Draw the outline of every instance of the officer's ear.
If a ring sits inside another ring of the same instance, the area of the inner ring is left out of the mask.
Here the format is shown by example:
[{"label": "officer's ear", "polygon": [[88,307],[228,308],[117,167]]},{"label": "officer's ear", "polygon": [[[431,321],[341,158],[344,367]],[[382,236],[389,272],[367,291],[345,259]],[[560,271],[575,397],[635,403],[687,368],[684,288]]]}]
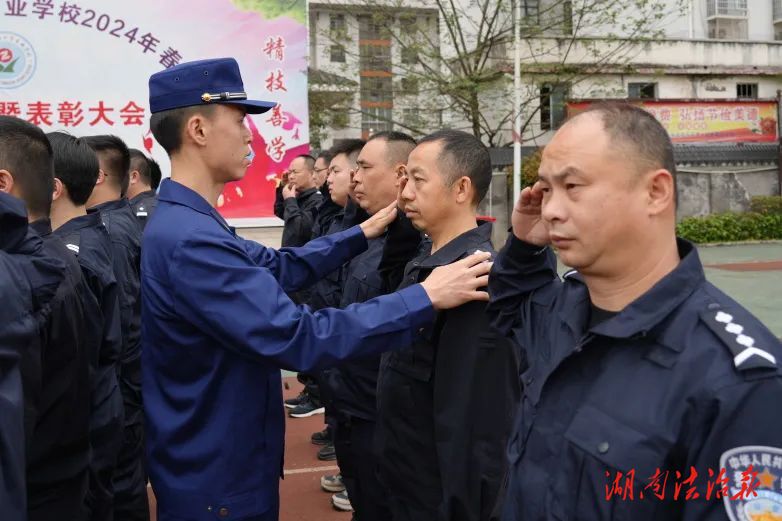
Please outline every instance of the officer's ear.
[{"label": "officer's ear", "polygon": [[107,176],[103,170],[104,169],[99,169],[98,176],[96,180],[96,186],[103,184],[106,180]]},{"label": "officer's ear", "polygon": [[646,186],[648,210],[650,216],[655,216],[675,208],[676,192],[676,186],[672,175],[667,169],[657,169],[646,174]]},{"label": "officer's ear", "polygon": [[55,177],[54,179],[52,196],[52,200],[55,201],[64,195],[65,191],[64,185],[60,179]]},{"label": "officer's ear", "polygon": [[473,199],[473,193],[474,191],[471,178],[467,176],[462,176],[453,182],[452,186],[452,190],[455,196],[457,203],[462,204],[471,203]]},{"label": "officer's ear", "polygon": [[11,194],[14,187],[14,179],[12,175],[9,171],[4,169],[0,169],[0,191]]},{"label": "officer's ear", "polygon": [[133,185],[138,183],[140,178],[140,174],[138,170],[133,170],[130,172],[129,181],[129,185]]}]

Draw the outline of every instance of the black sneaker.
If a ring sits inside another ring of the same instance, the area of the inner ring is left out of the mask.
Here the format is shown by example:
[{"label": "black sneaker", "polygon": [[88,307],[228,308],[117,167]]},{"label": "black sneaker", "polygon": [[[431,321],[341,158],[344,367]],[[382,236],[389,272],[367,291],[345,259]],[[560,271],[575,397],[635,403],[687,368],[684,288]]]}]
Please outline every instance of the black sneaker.
[{"label": "black sneaker", "polygon": [[333,444],[329,443],[320,449],[317,454],[317,458],[322,461],[331,461],[336,460],[337,456],[336,457],[336,452]]},{"label": "black sneaker", "polygon": [[289,399],[284,401],[284,405],[286,408],[293,409],[300,405],[307,397],[306,391],[302,391],[297,397]]},{"label": "black sneaker", "polygon": [[315,402],[309,395],[305,395],[304,399],[294,408],[290,411],[289,415],[294,418],[302,418],[312,416],[316,414],[325,414],[325,407],[319,403]]},{"label": "black sneaker", "polygon": [[315,445],[328,445],[331,441],[331,437],[328,429],[323,430],[312,434],[311,438],[311,442]]}]

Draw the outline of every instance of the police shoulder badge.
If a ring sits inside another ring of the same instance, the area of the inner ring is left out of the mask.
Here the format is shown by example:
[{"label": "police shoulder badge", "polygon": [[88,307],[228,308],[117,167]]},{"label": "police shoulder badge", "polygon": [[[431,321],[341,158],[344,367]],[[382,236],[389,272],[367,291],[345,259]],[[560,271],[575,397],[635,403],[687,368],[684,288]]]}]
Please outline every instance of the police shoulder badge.
[{"label": "police shoulder badge", "polygon": [[782,521],[782,448],[763,446],[740,446],[727,451],[720,457],[720,467],[726,470],[729,494],[722,496],[730,521]]}]

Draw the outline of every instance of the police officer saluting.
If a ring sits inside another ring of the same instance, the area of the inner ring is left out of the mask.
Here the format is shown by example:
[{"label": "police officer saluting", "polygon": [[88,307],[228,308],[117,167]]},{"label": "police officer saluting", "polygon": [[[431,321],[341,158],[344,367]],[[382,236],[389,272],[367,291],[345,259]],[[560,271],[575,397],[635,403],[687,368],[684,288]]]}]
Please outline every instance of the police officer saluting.
[{"label": "police officer saluting", "polygon": [[[695,246],[675,236],[676,185],[672,143],[663,127],[643,109],[624,104],[598,105],[578,115],[562,126],[544,152],[537,184],[524,190],[512,213],[513,231],[492,270],[490,307],[499,326],[518,343],[528,361],[522,376],[524,395],[510,449],[511,476],[503,520],[573,519],[642,521],[664,519],[700,520],[757,519],[778,516],[782,502],[782,417],[777,413],[782,399],[781,349],[779,341],[750,313],[707,281]],[[557,248],[561,261],[575,269],[559,280],[551,245]]]},{"label": "police officer saluting", "polygon": [[145,232],[142,257],[143,339],[143,383],[148,439],[149,472],[161,520],[212,520],[218,518],[264,521],[278,519],[278,480],[282,472],[284,418],[282,406],[280,367],[307,371],[354,356],[376,354],[395,345],[409,345],[416,330],[432,320],[435,309],[457,306],[469,300],[489,298],[477,288],[487,283],[488,255],[478,254],[434,272],[425,283],[342,310],[327,309],[313,313],[292,303],[285,293],[311,284],[367,248],[367,240],[379,236],[396,213],[392,205],[359,226],[313,241],[302,248],[276,251],[238,237],[214,208],[225,183],[241,179],[249,165],[251,134],[244,122],[245,114],[267,112],[275,103],[247,100],[236,60],[216,59],[181,64],[150,77],[151,129],[172,160],[172,176],[162,183],[158,207]]}]

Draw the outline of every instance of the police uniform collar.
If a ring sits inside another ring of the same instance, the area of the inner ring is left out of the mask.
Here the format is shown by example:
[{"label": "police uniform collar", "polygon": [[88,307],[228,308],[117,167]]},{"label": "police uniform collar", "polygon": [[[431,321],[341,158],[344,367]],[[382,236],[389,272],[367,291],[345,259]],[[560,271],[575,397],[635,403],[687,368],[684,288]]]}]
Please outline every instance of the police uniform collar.
[{"label": "police uniform collar", "polygon": [[162,181],[158,197],[159,201],[163,201],[188,207],[200,213],[212,216],[216,220],[226,229],[234,235],[235,229],[229,226],[225,220],[209,202],[201,195],[180,183],[169,178]]},{"label": "police uniform collar", "polygon": [[[677,239],[680,261],[676,268],[663,278],[648,291],[630,304],[617,315],[591,329],[596,334],[617,338],[643,337],[651,332],[699,287],[705,282],[704,271],[696,249],[693,244],[682,239]],[[682,346],[670,346],[679,351]]]},{"label": "police uniform collar", "polygon": [[297,195],[297,198],[301,199],[302,198],[308,197],[315,193],[319,191],[317,187],[313,187],[311,188],[303,191]]},{"label": "police uniform collar", "polygon": [[129,202],[133,202],[137,201],[146,197],[153,196],[156,194],[155,190],[149,190],[140,193],[133,197],[133,198],[129,199]]},{"label": "police uniform collar", "polygon": [[469,230],[463,233],[452,240],[433,254],[427,256],[420,264],[423,267],[436,267],[452,263],[465,255],[465,253],[471,254],[480,246],[490,241],[492,229],[492,224],[488,222],[479,225],[475,228]]},{"label": "police uniform collar", "polygon": [[41,218],[29,224],[30,228],[34,230],[39,236],[43,237],[52,234],[51,222],[49,218]]},{"label": "police uniform collar", "polygon": [[87,210],[88,214],[96,212],[96,211],[107,212],[113,211],[129,205],[128,199],[124,197],[116,200],[109,201],[96,205],[92,207]]},{"label": "police uniform collar", "polygon": [[28,230],[27,217],[25,206],[21,200],[4,192],[0,192],[0,249],[5,250],[11,250],[24,240]]},{"label": "police uniform collar", "polygon": [[64,234],[88,227],[95,227],[101,225],[103,225],[100,211],[96,211],[74,218],[68,221],[56,230],[58,234]]}]

